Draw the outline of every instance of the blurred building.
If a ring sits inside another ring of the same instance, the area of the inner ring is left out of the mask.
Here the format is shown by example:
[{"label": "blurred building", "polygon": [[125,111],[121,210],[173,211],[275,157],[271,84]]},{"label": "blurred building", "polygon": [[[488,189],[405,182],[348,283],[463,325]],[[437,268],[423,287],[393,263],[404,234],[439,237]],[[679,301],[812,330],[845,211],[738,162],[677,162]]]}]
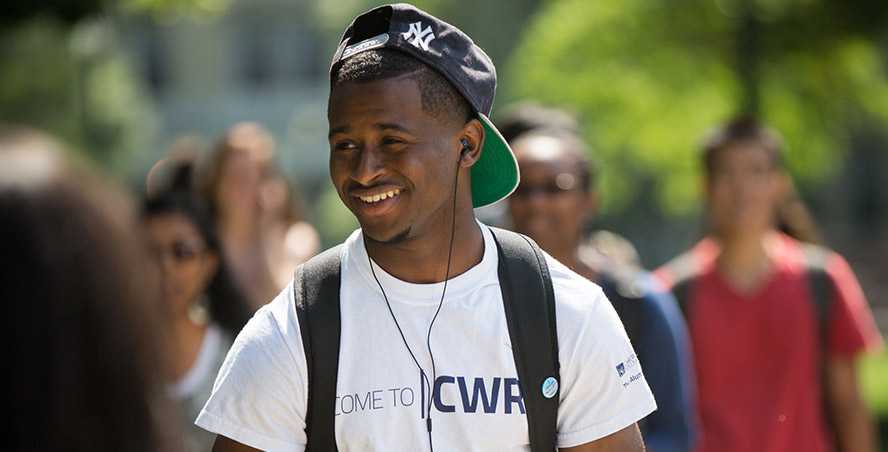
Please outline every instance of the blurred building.
[{"label": "blurred building", "polygon": [[[278,140],[279,156],[288,173],[305,179],[326,178],[326,107],[328,55],[336,44],[323,37],[316,20],[316,2],[309,0],[250,0],[235,2],[219,17],[182,17],[164,21],[145,16],[121,18],[117,25],[125,47],[150,90],[160,122],[159,138],[169,141],[182,134],[198,134],[211,140],[236,121],[253,120],[266,124]],[[167,143],[161,142],[157,152],[161,153]],[[157,156],[146,153],[145,157],[148,162]]]}]

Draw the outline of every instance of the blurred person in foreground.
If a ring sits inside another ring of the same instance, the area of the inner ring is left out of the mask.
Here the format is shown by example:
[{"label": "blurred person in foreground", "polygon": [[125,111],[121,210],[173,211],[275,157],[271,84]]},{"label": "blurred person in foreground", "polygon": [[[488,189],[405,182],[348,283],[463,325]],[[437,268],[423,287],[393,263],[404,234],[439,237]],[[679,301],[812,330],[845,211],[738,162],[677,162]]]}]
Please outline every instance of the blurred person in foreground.
[{"label": "blurred person in foreground", "polygon": [[172,398],[178,402],[181,414],[186,451],[210,451],[215,436],[195,426],[193,422],[211,392],[214,379],[234,338],[249,318],[251,311],[247,302],[232,279],[208,207],[191,189],[191,162],[177,160],[173,165],[170,186],[155,188],[142,204],[142,220],[152,249],[158,258],[163,279],[165,311],[168,315],[165,327],[170,333],[168,339],[170,365],[169,386]]},{"label": "blurred person in foreground", "polygon": [[776,230],[776,210],[785,198],[780,137],[751,118],[739,117],[718,128],[703,146],[704,190],[711,233],[693,248],[656,271],[659,278],[673,290],[689,324],[699,390],[697,395],[701,424],[700,452],[766,452],[807,451],[875,452],[872,421],[860,393],[855,363],[863,351],[878,346],[881,340],[859,284],[844,258],[831,251],[796,241]]},{"label": "blurred person in foreground", "polygon": [[177,426],[168,420],[175,413],[163,387],[164,360],[159,335],[158,312],[155,303],[160,291],[157,276],[141,239],[130,200],[89,172],[69,167],[55,143],[40,133],[0,124],[0,235],[3,239],[2,251],[3,267],[0,295],[8,311],[13,340],[10,348],[11,401],[7,408],[12,417],[12,440],[6,450],[23,451],[106,451],[145,452],[178,450]]},{"label": "blurred person in foreground", "polygon": [[594,239],[595,247],[583,243],[584,225],[595,216],[598,206],[598,193],[594,188],[597,174],[587,157],[586,147],[579,137],[569,132],[536,129],[518,136],[512,143],[521,174],[521,183],[508,200],[509,211],[515,230],[528,235],[556,259],[581,275],[601,286],[619,315],[634,346],[658,405],[658,410],[639,423],[647,448],[655,452],[686,452],[691,448],[693,411],[690,398],[693,390],[686,326],[672,296],[658,287],[650,276],[634,266],[634,247],[618,246],[614,234],[596,234]]},{"label": "blurred person in foreground", "polygon": [[199,190],[209,203],[218,226],[219,235],[237,282],[255,310],[274,297],[286,283],[297,265],[313,255],[319,246],[319,236],[312,226],[302,220],[292,206],[293,199],[283,175],[275,167],[275,143],[270,133],[258,123],[244,122],[231,127],[212,151],[202,172]]}]

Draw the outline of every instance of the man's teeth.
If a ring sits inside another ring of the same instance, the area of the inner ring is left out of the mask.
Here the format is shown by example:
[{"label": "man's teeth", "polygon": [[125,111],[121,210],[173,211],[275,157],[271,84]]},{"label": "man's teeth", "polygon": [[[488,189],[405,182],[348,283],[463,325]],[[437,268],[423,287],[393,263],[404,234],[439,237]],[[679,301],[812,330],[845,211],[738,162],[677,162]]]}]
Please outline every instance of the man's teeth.
[{"label": "man's teeth", "polygon": [[396,189],[387,192],[370,196],[359,196],[359,199],[367,203],[373,203],[390,198],[397,196],[400,192],[400,190]]}]

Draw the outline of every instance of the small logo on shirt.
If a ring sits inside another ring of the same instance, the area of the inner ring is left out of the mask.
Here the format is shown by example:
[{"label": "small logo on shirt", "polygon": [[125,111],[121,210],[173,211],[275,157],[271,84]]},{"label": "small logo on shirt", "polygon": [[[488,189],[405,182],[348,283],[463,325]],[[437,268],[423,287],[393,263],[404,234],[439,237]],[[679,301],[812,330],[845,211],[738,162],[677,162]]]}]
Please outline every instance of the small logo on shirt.
[{"label": "small logo on shirt", "polygon": [[557,379],[551,376],[544,380],[542,387],[542,393],[545,398],[549,399],[555,396],[557,393],[559,386]]},{"label": "small logo on shirt", "polygon": [[623,387],[627,387],[634,382],[639,380],[643,377],[640,369],[634,370],[640,364],[637,357],[633,352],[622,362],[618,363],[615,367]]},{"label": "small logo on shirt", "polygon": [[621,362],[616,366],[616,370],[618,374],[619,377],[621,377],[625,374],[626,370],[625,368],[625,364]]},{"label": "small logo on shirt", "polygon": [[624,361],[619,363],[616,367],[617,372],[618,376],[622,377],[628,371],[632,369],[638,365],[638,361],[637,356],[633,353],[628,356]]}]

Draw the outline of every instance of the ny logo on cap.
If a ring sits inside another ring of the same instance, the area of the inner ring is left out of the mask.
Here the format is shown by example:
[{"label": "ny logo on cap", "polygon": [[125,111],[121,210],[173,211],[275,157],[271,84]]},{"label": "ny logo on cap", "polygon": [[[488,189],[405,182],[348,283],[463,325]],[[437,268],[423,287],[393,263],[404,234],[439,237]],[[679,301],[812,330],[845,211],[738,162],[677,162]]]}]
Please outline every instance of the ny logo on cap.
[{"label": "ny logo on cap", "polygon": [[428,25],[423,31],[421,22],[410,23],[408,32],[402,33],[402,36],[415,47],[428,51],[430,42],[437,37],[432,33],[432,28]]}]

